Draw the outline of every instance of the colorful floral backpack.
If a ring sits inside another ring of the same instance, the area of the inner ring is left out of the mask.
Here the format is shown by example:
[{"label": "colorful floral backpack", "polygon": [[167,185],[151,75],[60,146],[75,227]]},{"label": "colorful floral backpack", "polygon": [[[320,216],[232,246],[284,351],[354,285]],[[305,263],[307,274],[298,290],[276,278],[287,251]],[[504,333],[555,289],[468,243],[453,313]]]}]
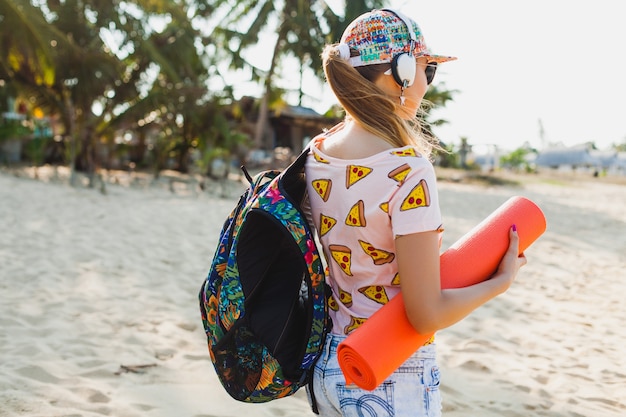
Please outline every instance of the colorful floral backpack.
[{"label": "colorful floral backpack", "polygon": [[208,341],[210,356],[220,381],[228,393],[237,400],[255,403],[264,402],[291,395],[311,381],[314,362],[320,355],[329,326],[327,303],[328,288],[325,282],[324,269],[311,227],[301,206],[307,198],[304,169],[308,148],[284,172],[266,171],[251,178],[244,169],[250,185],[224,224],[208,276],[205,280],[199,294],[201,314]]}]

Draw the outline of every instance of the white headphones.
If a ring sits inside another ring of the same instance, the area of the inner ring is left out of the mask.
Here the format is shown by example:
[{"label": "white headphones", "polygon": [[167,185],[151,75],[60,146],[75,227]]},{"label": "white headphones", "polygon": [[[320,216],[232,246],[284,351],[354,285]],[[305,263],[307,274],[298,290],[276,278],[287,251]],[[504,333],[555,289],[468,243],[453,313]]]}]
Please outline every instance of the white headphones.
[{"label": "white headphones", "polygon": [[416,59],[413,53],[417,42],[415,34],[413,30],[413,26],[409,19],[402,14],[391,9],[381,9],[394,14],[405,24],[411,38],[409,52],[402,52],[394,57],[391,63],[391,72],[397,84],[404,89],[413,84],[416,76]]}]

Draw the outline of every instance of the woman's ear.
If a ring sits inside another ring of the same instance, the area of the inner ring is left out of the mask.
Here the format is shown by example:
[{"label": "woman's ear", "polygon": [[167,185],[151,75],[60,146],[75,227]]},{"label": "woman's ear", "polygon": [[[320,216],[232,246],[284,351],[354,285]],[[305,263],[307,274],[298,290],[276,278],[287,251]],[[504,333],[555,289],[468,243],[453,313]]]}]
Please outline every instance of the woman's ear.
[{"label": "woman's ear", "polygon": [[391,96],[398,96],[402,90],[395,80],[391,72],[391,68],[389,70],[379,74],[381,75],[374,81],[375,85],[384,91]]}]

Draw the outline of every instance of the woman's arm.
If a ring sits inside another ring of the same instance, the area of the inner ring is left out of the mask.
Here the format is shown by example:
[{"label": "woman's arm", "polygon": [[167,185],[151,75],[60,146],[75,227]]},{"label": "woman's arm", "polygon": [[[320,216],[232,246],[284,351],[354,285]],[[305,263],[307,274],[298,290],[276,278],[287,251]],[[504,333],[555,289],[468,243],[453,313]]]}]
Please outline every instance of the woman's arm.
[{"label": "woman's arm", "polygon": [[439,232],[433,231],[396,237],[396,252],[402,292],[408,319],[418,333],[429,334],[458,322],[478,307],[507,290],[515,279],[520,268],[527,263],[523,255],[518,256],[519,236],[512,229],[509,233],[510,242],[508,250],[503,257],[495,274],[488,280],[468,287],[455,289],[442,289],[440,279]]}]

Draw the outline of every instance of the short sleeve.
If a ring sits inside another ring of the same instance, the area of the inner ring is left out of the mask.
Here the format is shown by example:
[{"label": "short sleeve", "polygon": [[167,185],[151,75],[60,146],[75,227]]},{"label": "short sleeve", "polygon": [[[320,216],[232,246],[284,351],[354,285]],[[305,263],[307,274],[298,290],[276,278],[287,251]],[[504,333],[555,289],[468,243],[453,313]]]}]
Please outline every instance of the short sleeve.
[{"label": "short sleeve", "polygon": [[392,196],[389,202],[389,212],[394,236],[437,230],[441,227],[442,223],[435,172],[431,163],[424,159],[420,159],[412,168],[409,173]]}]

